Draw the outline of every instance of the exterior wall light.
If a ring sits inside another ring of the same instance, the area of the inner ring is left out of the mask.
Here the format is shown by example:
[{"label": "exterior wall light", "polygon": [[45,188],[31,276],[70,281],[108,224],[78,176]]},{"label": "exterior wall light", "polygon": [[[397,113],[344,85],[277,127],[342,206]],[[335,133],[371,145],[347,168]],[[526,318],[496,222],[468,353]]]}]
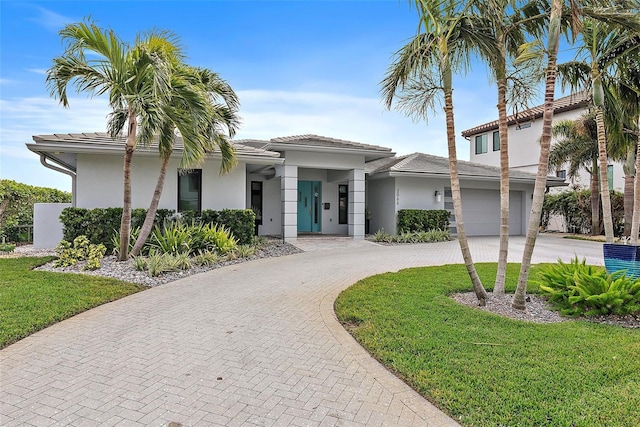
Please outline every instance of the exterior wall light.
[{"label": "exterior wall light", "polygon": [[442,198],[442,196],[440,192],[441,191],[436,190],[434,195],[436,200],[436,202],[441,202]]}]

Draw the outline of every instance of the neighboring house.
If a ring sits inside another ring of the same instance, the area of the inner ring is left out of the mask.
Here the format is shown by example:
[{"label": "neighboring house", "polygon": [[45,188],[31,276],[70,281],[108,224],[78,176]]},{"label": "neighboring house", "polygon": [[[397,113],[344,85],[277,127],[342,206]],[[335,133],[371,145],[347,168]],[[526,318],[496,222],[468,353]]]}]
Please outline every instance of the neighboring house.
[{"label": "neighboring house", "polygon": [[[371,232],[383,227],[387,232],[396,232],[397,209],[411,208],[428,209],[451,209],[447,159],[423,154],[416,154],[396,158],[390,148],[313,135],[302,135],[264,140],[234,140],[238,165],[228,174],[219,176],[220,155],[212,152],[198,169],[182,171],[178,167],[182,149],[178,139],[168,170],[159,208],[183,210],[252,208],[257,213],[259,235],[277,235],[288,241],[295,240],[299,234],[307,233],[351,236],[357,239],[365,236],[365,202],[371,214]],[[73,206],[88,208],[122,206],[124,138],[112,139],[105,133],[34,135],[34,142],[26,144],[30,150],[40,155],[42,165],[72,176]],[[499,235],[499,169],[460,161],[465,222],[470,235]],[[157,148],[140,148],[136,150],[132,164],[132,204],[134,208],[147,208],[154,189],[160,164]],[[524,234],[535,176],[524,171],[512,175],[512,234]],[[49,206],[39,214],[41,218],[57,216],[63,207]],[[34,234],[48,234],[52,225],[41,226],[36,218]],[[563,185],[562,180],[551,180],[549,185]]]},{"label": "neighboring house", "polygon": [[[511,171],[537,172],[540,149],[539,142],[542,132],[542,126],[543,104],[508,117],[509,157]],[[500,166],[500,148],[498,126],[498,121],[496,120],[463,131],[461,135],[470,141],[470,161],[495,166]],[[554,103],[554,123],[563,120],[575,120],[587,111],[590,102],[585,93],[581,93],[556,99]],[[609,161],[609,182],[610,188],[622,192],[624,188],[624,173],[621,163]],[[551,175],[565,179],[565,183],[589,189],[589,173],[583,170],[581,174],[572,180],[566,176],[566,167],[557,171],[550,170]]]}]

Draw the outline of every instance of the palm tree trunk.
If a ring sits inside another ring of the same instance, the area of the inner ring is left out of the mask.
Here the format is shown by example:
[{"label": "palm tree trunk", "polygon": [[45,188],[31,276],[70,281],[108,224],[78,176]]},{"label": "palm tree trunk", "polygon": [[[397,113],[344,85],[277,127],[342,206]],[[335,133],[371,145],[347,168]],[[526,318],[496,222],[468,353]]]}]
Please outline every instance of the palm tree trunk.
[{"label": "palm tree trunk", "polygon": [[157,211],[165,180],[167,167],[169,162],[170,156],[168,155],[162,157],[160,171],[152,199],[143,224],[134,246],[131,252],[131,256],[135,256],[139,255],[150,234],[154,224],[155,216]]},{"label": "palm tree trunk", "polygon": [[548,59],[546,75],[545,98],[543,114],[543,126],[540,144],[540,152],[538,168],[535,183],[532,205],[517,287],[512,304],[513,308],[522,310],[526,309],[526,290],[533,251],[538,233],[545,192],[552,131],[552,126],[557,56],[560,36],[563,0],[553,0],[549,25],[548,48]]},{"label": "palm tree trunk", "polygon": [[635,168],[635,147],[631,144],[627,149],[627,153],[623,169],[625,174],[624,189],[624,230],[623,234],[626,236],[631,236],[632,221],[634,206],[634,178],[636,173]]},{"label": "palm tree trunk", "polygon": [[590,180],[590,189],[591,219],[591,235],[596,236],[600,235],[600,217],[599,190],[598,169],[597,158],[592,159],[592,170]]},{"label": "palm tree trunk", "polygon": [[510,191],[509,178],[508,130],[506,104],[506,79],[500,78],[498,82],[498,102],[500,149],[500,166],[501,170],[500,183],[500,242],[498,264],[496,279],[493,291],[494,295],[503,295],[505,291],[505,286],[509,239],[509,193]]},{"label": "palm tree trunk", "polygon": [[464,228],[464,223],[462,211],[462,204],[457,162],[457,153],[455,143],[455,124],[453,110],[453,102],[451,84],[452,78],[451,69],[447,67],[443,73],[444,86],[445,86],[444,94],[448,149],[450,174],[451,188],[458,239],[463,257],[472,285],[480,306],[486,305],[487,293],[477,273],[469,247],[467,237]]},{"label": "palm tree trunk", "polygon": [[614,239],[613,223],[608,178],[608,166],[604,118],[604,113],[601,106],[596,106],[596,121],[598,137],[599,157],[600,192],[601,196],[603,214],[602,214],[605,232],[605,242],[612,243]]},{"label": "palm tree trunk", "polygon": [[640,231],[640,117],[638,123],[638,142],[636,148],[635,178],[634,193],[634,204],[631,233],[630,234],[632,243],[636,244],[640,244],[640,239],[639,235]]},{"label": "palm tree trunk", "polygon": [[129,123],[127,139],[126,143],[123,170],[123,208],[120,229],[120,238],[119,261],[124,261],[128,259],[128,247],[130,238],[131,224],[131,165],[133,154],[135,150],[136,134],[137,123],[135,114],[130,110],[128,119]]}]

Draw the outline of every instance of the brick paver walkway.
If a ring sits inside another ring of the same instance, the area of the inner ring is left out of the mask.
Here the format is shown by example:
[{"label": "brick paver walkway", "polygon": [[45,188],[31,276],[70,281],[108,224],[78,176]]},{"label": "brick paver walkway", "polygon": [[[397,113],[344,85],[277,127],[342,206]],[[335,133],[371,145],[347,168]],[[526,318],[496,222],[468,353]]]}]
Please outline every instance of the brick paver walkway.
[{"label": "brick paver walkway", "polygon": [[[446,426],[458,425],[377,363],[348,335],[335,318],[332,305],[339,292],[361,278],[380,272],[393,271],[406,267],[461,262],[458,242],[405,246],[381,246],[370,242],[339,239],[324,241],[308,239],[298,244],[308,252],[286,257],[253,261],[192,276],[93,309],[46,329],[0,351],[0,425],[72,425],[76,426],[107,425],[334,426]],[[534,257],[537,262],[571,258],[575,252],[594,263],[602,263],[601,245],[541,236]],[[497,260],[497,238],[474,238],[471,242],[476,262]],[[512,238],[510,260],[519,261],[523,238]]]}]

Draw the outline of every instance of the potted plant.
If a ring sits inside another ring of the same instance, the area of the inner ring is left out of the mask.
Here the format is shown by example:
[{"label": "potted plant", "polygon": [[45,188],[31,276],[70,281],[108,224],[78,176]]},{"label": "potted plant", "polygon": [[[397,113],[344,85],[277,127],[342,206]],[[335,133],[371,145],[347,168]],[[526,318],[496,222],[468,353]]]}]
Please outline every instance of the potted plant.
[{"label": "potted plant", "polygon": [[631,244],[632,238],[623,236],[618,243],[605,243],[603,247],[604,259],[605,267],[608,273],[610,274],[616,271],[626,270],[626,276],[633,278],[640,278],[640,246]]}]

